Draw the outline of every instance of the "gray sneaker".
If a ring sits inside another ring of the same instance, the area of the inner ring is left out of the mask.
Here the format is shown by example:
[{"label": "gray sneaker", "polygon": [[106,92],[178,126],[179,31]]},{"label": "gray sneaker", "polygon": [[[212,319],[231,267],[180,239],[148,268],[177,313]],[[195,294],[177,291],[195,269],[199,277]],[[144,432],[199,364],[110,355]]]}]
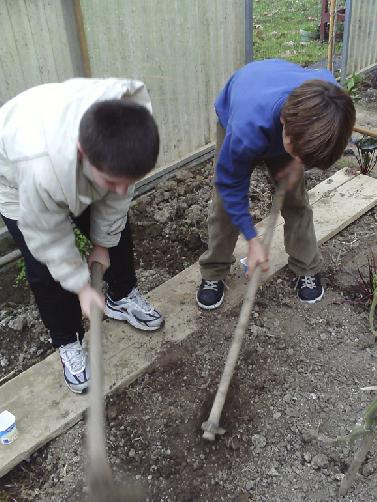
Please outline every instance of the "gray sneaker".
[{"label": "gray sneaker", "polygon": [[61,360],[63,367],[65,381],[70,390],[76,393],[86,393],[89,383],[90,376],[89,367],[88,354],[79,341],[76,341],[60,347],[59,350]]},{"label": "gray sneaker", "polygon": [[110,318],[117,320],[126,321],[134,327],[141,330],[146,330],[150,331],[160,329],[164,324],[164,320],[160,312],[156,310],[138,290],[136,287],[129,294],[128,296],[117,301],[112,300],[108,295],[106,299],[105,315]]}]

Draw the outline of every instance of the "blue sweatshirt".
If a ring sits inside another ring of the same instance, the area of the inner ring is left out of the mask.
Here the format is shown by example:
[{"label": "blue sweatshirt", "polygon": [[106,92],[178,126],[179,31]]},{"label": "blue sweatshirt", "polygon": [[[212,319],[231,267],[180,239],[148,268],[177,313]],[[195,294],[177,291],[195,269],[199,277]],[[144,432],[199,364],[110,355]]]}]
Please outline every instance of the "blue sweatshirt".
[{"label": "blue sweatshirt", "polygon": [[225,137],[217,162],[215,182],[220,194],[226,211],[231,218],[233,224],[238,227],[247,240],[256,236],[256,230],[249,209],[248,192],[253,161],[257,158],[267,158],[285,154],[282,138],[282,125],[280,121],[281,110],[289,94],[297,87],[307,80],[320,79],[336,84],[336,80],[328,70],[305,69],[295,64],[286,61],[274,59],[252,62],[234,73],[216,99],[215,106],[219,121],[225,130]]}]

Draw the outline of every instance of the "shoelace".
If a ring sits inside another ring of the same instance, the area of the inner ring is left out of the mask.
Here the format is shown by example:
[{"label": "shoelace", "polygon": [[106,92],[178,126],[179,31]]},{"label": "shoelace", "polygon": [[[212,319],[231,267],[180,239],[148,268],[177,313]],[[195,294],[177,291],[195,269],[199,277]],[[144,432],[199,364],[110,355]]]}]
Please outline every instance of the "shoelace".
[{"label": "shoelace", "polygon": [[306,287],[310,289],[314,289],[316,286],[316,281],[314,276],[303,276],[303,277],[301,280],[301,287]]},{"label": "shoelace", "polygon": [[60,348],[60,354],[63,362],[68,368],[70,372],[74,375],[80,373],[84,369],[85,365],[84,352],[83,348],[79,342],[72,342]]},{"label": "shoelace", "polygon": [[128,298],[140,307],[141,307],[141,309],[145,311],[149,311],[153,310],[152,306],[151,305],[146,299],[143,295],[141,295],[138,289],[134,288],[128,296]]},{"label": "shoelace", "polygon": [[212,290],[217,291],[218,289],[219,281],[213,281],[205,280],[204,282],[203,289],[206,290]]}]

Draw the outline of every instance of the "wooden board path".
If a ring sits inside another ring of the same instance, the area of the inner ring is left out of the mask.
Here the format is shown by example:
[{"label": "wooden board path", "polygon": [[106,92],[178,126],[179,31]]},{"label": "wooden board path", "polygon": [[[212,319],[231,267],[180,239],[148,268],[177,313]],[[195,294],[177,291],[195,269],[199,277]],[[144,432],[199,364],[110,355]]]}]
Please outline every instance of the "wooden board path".
[{"label": "wooden board path", "polygon": [[[16,416],[19,437],[12,445],[0,448],[0,476],[2,476],[40,447],[66,430],[80,420],[88,405],[87,396],[73,395],[64,384],[59,356],[55,353],[0,387],[0,411],[7,409]],[[166,325],[163,331],[152,334],[140,333],[123,323],[106,321],[103,325],[106,376],[105,381],[106,393],[132,382],[147,370],[153,361],[172,343],[178,342],[198,330],[200,321],[199,311],[195,301],[196,289],[200,278],[197,262],[151,292],[149,298],[166,315]],[[313,208],[316,231],[319,242],[325,242],[360,216],[377,204],[377,180],[367,176],[348,176],[345,169],[318,185],[309,192]],[[286,265],[287,259],[283,243],[283,220],[280,219],[275,230],[270,260],[270,271],[265,280]],[[221,309],[223,313],[239,304],[245,292],[245,282],[240,277],[240,269],[237,265],[228,282],[229,288],[225,302]],[[246,243],[240,238],[235,251],[237,260],[246,254]],[[265,220],[258,225],[259,234],[263,234]]]}]

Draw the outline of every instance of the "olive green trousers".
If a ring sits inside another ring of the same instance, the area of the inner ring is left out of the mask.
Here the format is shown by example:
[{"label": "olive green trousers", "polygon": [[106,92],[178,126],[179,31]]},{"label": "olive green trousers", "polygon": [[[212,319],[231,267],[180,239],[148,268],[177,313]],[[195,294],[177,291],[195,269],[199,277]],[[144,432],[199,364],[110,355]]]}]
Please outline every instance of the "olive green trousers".
[{"label": "olive green trousers", "polygon": [[[296,276],[307,275],[313,275],[319,272],[322,263],[322,259],[317,243],[313,221],[313,213],[310,206],[303,173],[302,177],[293,189],[287,192],[282,209],[282,215],[285,221],[284,228],[284,235],[285,249],[288,255],[288,266]],[[220,280],[225,278],[235,260],[233,253],[240,231],[233,225],[229,216],[225,211],[218,189],[214,186],[209,209],[208,224],[208,250],[202,254],[199,260],[202,278],[209,280]],[[282,168],[292,159],[288,154],[263,160],[267,166],[272,179],[278,170]],[[218,123],[215,154],[215,166],[217,165],[217,161],[224,138],[225,132],[222,126]]]}]

